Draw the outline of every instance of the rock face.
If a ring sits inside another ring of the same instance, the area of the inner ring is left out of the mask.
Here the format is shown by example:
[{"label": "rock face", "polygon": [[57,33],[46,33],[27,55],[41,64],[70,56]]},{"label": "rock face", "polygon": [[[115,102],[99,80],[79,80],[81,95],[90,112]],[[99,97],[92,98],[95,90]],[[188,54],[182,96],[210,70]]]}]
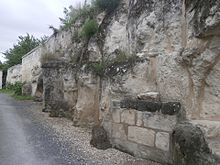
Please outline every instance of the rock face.
[{"label": "rock face", "polygon": [[107,133],[104,128],[99,126],[95,126],[92,131],[92,140],[90,142],[91,145],[99,149],[103,149],[104,150],[112,147],[111,146],[109,139],[108,138],[108,137]]},{"label": "rock face", "polygon": [[192,13],[193,11],[194,13],[193,18],[192,20],[194,25],[195,35],[199,37],[205,37],[209,36],[218,35],[220,34],[220,29],[219,31],[220,26],[220,22],[219,24],[220,18],[219,14],[220,8],[220,2],[218,1],[213,0],[200,2],[198,1],[194,1],[192,2],[188,0],[186,0],[186,2]]},{"label": "rock face", "polygon": [[[215,0],[205,1],[175,0],[122,0],[114,12],[98,14],[95,18],[99,25],[99,32],[88,40],[81,39],[74,36],[82,26],[84,20],[80,20],[71,28],[52,36],[45,45],[34,50],[23,58],[22,67],[22,81],[29,82],[33,95],[41,96],[43,87],[43,95],[45,107],[53,116],[63,116],[68,112],[76,126],[93,126],[99,124],[104,128],[111,143],[114,147],[140,157],[171,164],[175,161],[182,163],[194,163],[190,156],[192,150],[196,153],[195,157],[200,161],[200,155],[205,155],[204,162],[214,162],[215,158],[211,154],[212,145],[207,145],[205,141],[208,135],[206,130],[202,132],[196,127],[191,127],[195,134],[189,130],[189,125],[180,126],[176,128],[177,124],[183,120],[206,122],[211,123],[208,128],[212,129],[212,122],[217,123],[220,119],[220,35],[220,20],[219,16],[220,10],[220,2]],[[199,144],[195,148],[181,142],[185,138],[190,145],[198,140]],[[94,136],[106,138],[104,134],[94,131]],[[52,61],[47,61],[51,52],[54,56]],[[178,129],[174,135],[175,141],[171,138],[174,130]],[[187,154],[185,158],[179,157],[179,154]],[[173,159],[174,153],[174,145],[177,158]],[[44,61],[39,62],[40,57],[44,57]],[[214,149],[213,153],[218,153],[219,149]],[[219,142],[219,138],[215,138],[215,142]],[[178,149],[177,145],[182,146]]]},{"label": "rock face", "polygon": [[177,125],[175,129],[173,134],[174,142],[174,157],[175,159],[174,164],[187,165],[192,165],[197,164],[201,165],[220,164],[220,159],[215,156],[211,155],[211,152],[205,139],[202,131],[200,128],[188,123],[182,123],[178,125]]},{"label": "rock face", "polygon": [[89,77],[92,75],[89,73],[87,73],[82,70],[79,78],[76,76],[77,70],[77,66],[69,64],[64,61],[60,60],[56,61],[51,61],[42,65],[43,71],[43,95],[44,107],[43,111],[50,112],[50,116],[57,117],[67,117],[73,120],[75,126],[89,126],[96,125],[98,121],[98,108],[99,101],[98,96],[97,77]]}]

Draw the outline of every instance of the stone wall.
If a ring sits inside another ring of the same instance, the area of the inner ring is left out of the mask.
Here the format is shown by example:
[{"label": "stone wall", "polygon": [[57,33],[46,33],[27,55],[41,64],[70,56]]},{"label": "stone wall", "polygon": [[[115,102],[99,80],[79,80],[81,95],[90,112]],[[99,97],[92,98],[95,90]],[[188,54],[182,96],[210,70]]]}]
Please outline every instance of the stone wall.
[{"label": "stone wall", "polygon": [[3,73],[0,69],[0,89],[2,89],[3,81],[2,83],[3,79]]},{"label": "stone wall", "polygon": [[16,65],[8,69],[7,73],[7,77],[6,82],[7,83],[13,84],[17,82],[21,82],[22,80],[22,73],[21,75],[22,65],[20,64],[18,65]]},{"label": "stone wall", "polygon": [[65,117],[72,119],[75,126],[85,126],[87,127],[96,125],[98,122],[99,98],[98,77],[94,76],[89,72],[84,71],[86,70],[81,70],[78,78],[77,74],[77,66],[72,64],[67,63],[64,61],[57,60],[59,61],[53,61],[46,63],[42,65],[43,71],[43,82],[44,94],[43,92],[44,107],[43,111],[50,112],[50,116],[56,117],[60,116]]},{"label": "stone wall", "polygon": [[[112,100],[111,105],[110,116],[107,124],[105,121],[104,126],[105,130],[107,131],[111,140],[112,145],[117,148],[124,151],[128,152],[136,156],[164,163],[172,163],[172,143],[171,138],[172,132],[177,122],[177,115],[181,108],[179,103],[170,102],[164,103],[158,101],[146,100],[132,100],[128,99],[126,100]],[[150,93],[146,93],[145,96],[149,96]]]},{"label": "stone wall", "polygon": [[[113,13],[100,13],[96,18],[100,27],[98,33],[88,40],[74,38],[74,34],[81,28],[80,21],[75,24],[72,29],[55,34],[43,45],[30,52],[22,60],[22,81],[30,84],[33,96],[43,87],[44,110],[50,112],[51,116],[63,116],[70,117],[76,126],[92,126],[98,124],[104,127],[113,146],[137,156],[161,162],[172,163],[175,152],[172,147],[181,143],[177,140],[174,144],[172,137],[176,124],[184,120],[195,121],[205,121],[204,132],[205,138],[210,135],[205,132],[212,132],[213,126],[209,126],[214,121],[214,126],[219,124],[220,116],[220,85],[220,67],[219,6],[219,1],[207,1],[169,0],[164,1],[150,0],[137,1],[133,0],[122,0],[119,7]],[[55,58],[51,60],[43,58],[45,54],[53,54]],[[215,134],[214,140],[219,139],[219,134]]]},{"label": "stone wall", "polygon": [[[45,43],[32,50],[32,51],[23,56],[22,61],[22,72],[21,70],[22,78],[22,82],[25,83],[24,91],[28,91],[26,93],[31,95],[34,96],[40,97],[41,93],[38,89],[39,82],[41,82],[42,74],[42,72],[41,65],[49,60],[49,58],[56,58],[69,57],[70,52],[69,48],[71,43],[72,43],[71,38],[71,30],[67,31],[65,31],[57,34],[52,35]],[[54,57],[47,57],[48,54],[52,56]]]}]

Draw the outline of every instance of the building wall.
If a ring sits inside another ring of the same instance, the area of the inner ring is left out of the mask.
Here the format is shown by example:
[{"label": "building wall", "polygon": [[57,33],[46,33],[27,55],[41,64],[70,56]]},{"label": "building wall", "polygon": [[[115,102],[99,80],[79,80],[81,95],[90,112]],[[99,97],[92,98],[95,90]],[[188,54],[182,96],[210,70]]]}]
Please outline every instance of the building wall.
[{"label": "building wall", "polygon": [[16,82],[21,82],[22,80],[22,76],[21,69],[22,71],[22,66],[23,65],[19,64],[17,65],[16,65],[8,69],[7,74],[6,84],[7,83],[14,84]]},{"label": "building wall", "polygon": [[26,84],[27,84],[28,88],[31,88],[31,93],[28,93],[35,97],[37,91],[37,87],[39,80],[39,79],[42,75],[42,71],[41,67],[42,63],[44,63],[52,57],[48,57],[48,55],[53,56],[53,58],[61,58],[65,56],[67,57],[69,56],[68,51],[69,48],[72,42],[71,39],[71,32],[69,31],[65,31],[56,35],[52,35],[44,44],[39,46],[28,53],[22,58],[22,68],[21,72],[22,76],[22,82]]}]

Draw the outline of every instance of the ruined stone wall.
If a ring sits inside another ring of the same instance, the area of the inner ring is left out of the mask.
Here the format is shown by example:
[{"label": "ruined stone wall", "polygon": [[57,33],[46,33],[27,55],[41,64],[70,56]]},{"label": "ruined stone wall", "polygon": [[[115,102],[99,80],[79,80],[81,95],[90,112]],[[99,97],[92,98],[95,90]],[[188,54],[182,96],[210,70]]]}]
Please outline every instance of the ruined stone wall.
[{"label": "ruined stone wall", "polygon": [[98,77],[94,76],[89,72],[84,71],[86,70],[80,70],[79,76],[75,74],[77,74],[77,68],[75,65],[67,63],[65,61],[56,61],[52,61],[48,63],[43,64],[43,81],[44,93],[43,97],[44,103],[44,107],[43,111],[50,112],[50,116],[56,117],[60,116],[65,117],[72,119],[75,126],[93,126],[98,123],[99,101],[99,88]]},{"label": "ruined stone wall", "polygon": [[[168,144],[168,140],[171,135],[163,129],[163,126],[174,125],[177,123],[175,116],[169,116],[153,112],[147,113],[149,116],[144,119],[148,124],[139,126],[139,115],[142,116],[146,113],[137,111],[137,109],[120,107],[115,108],[114,104],[120,105],[121,100],[128,98],[137,99],[142,93],[155,92],[159,93],[161,102],[180,102],[181,106],[180,114],[178,118],[179,121],[186,119],[191,120],[195,119],[200,120],[214,120],[218,123],[220,115],[219,82],[220,82],[219,67],[220,52],[219,49],[219,31],[213,29],[219,29],[219,15],[213,13],[219,13],[219,2],[214,1],[206,6],[207,4],[203,2],[196,2],[199,4],[185,4],[185,1],[134,1],[130,0],[123,3],[120,8],[120,11],[113,16],[110,24],[109,24],[104,46],[104,52],[113,56],[116,55],[117,50],[121,49],[129,54],[135,54],[144,61],[136,64],[132,71],[122,66],[115,66],[117,71],[118,75],[111,75],[108,80],[103,80],[100,114],[100,119],[104,127],[108,133],[113,145],[122,150],[128,151],[135,155],[152,159],[158,161],[172,161],[170,156],[165,155],[173,152],[171,148],[164,155],[164,149],[158,148],[157,142],[160,141],[159,145]],[[212,121],[207,121],[204,129],[210,130]],[[202,29],[196,29],[195,25],[200,26]],[[146,106],[144,109],[148,111],[150,107]],[[216,134],[215,139],[220,138]],[[120,34],[118,35],[119,30],[112,29],[120,29]],[[206,13],[203,19],[203,12]],[[150,116],[154,116],[152,121]],[[159,126],[156,130],[154,126]],[[148,141],[143,137],[148,137]],[[202,21],[203,25],[199,25]],[[162,132],[163,136],[159,136]]]},{"label": "ruined stone wall", "polygon": [[[178,121],[178,114],[180,110],[181,106],[178,102],[160,102],[158,95],[158,93],[143,93],[139,99],[134,99],[116,100],[112,98],[110,101],[110,110],[109,114],[103,115],[104,119],[103,125],[109,136],[112,145],[120,150],[128,152],[136,156],[160,162],[172,163],[172,156],[173,152],[172,147],[172,133],[175,126]],[[102,112],[105,112],[104,108]]]},{"label": "ruined stone wall", "polygon": [[22,76],[22,83],[26,84],[24,86],[23,93],[30,95],[35,96],[37,85],[38,79],[41,73],[41,64],[40,60],[42,51],[42,48],[41,47],[37,47],[22,58],[22,68],[21,72]]},{"label": "ruined stone wall", "polygon": [[6,82],[7,83],[13,84],[17,82],[21,82],[22,80],[22,76],[21,72],[22,66],[23,65],[19,64],[17,65],[16,65],[8,69],[7,73],[7,77]]},{"label": "ruined stone wall", "polygon": [[[123,0],[115,11],[111,13],[100,13],[96,18],[101,30],[87,42],[83,39],[75,41],[73,37],[74,27],[70,30],[59,33],[50,38],[46,44],[36,49],[23,58],[22,66],[23,68],[22,81],[31,82],[32,96],[35,92],[36,85],[42,78],[43,84],[44,110],[49,111],[52,116],[67,116],[73,119],[74,125],[81,126],[90,126],[98,124],[104,127],[113,146],[137,156],[161,162],[172,163],[174,154],[173,145],[180,143],[179,140],[175,144],[172,138],[177,123],[186,120],[195,123],[205,132],[209,134],[199,132],[199,136],[205,136],[215,140],[220,138],[218,133],[220,116],[220,85],[220,70],[219,1],[208,1],[168,0],[159,1],[155,0]],[[43,72],[40,68],[39,58],[46,53],[56,54],[57,60],[43,61]],[[214,152],[218,154],[220,150],[218,147]],[[208,150],[207,154],[212,154]]]},{"label": "ruined stone wall", "polygon": [[[132,85],[133,80],[140,84],[137,88],[132,87],[130,94],[135,96],[139,92],[133,90],[155,91],[159,92],[163,101],[175,100],[181,102],[188,118],[195,119],[210,119],[220,115],[219,106],[219,89],[218,84],[220,76],[218,75],[219,65],[219,32],[214,30],[218,23],[218,14],[212,17],[212,14],[218,12],[218,2],[213,2],[211,7],[204,10],[202,8],[206,4],[194,4],[194,8],[185,5],[184,1],[133,1],[124,1],[120,7],[120,10],[113,16],[108,28],[104,44],[104,54],[116,56],[116,51],[121,50],[131,55],[134,54],[143,59],[149,60],[142,69],[139,81],[131,78],[122,86]],[[205,30],[200,32],[206,34],[205,37],[197,37],[195,25],[202,27],[202,25],[196,23],[201,22],[207,22]],[[196,17],[201,12],[206,12],[206,20]],[[201,5],[201,9],[195,7]],[[207,15],[210,11],[210,16]],[[139,74],[134,76],[139,77]]]},{"label": "ruined stone wall", "polygon": [[70,52],[69,51],[69,47],[71,43],[71,35],[71,30],[67,31],[65,31],[61,33],[54,35],[51,36],[44,44],[39,46],[24,56],[23,55],[22,62],[22,72],[21,70],[22,78],[22,82],[25,83],[24,90],[25,91],[27,91],[27,94],[31,94],[33,96],[39,96],[38,85],[42,78],[42,71],[41,66],[43,61],[44,64],[48,59],[46,58],[50,58],[52,57],[43,57],[49,54],[54,57],[53,58],[61,58],[65,56],[68,57]]}]

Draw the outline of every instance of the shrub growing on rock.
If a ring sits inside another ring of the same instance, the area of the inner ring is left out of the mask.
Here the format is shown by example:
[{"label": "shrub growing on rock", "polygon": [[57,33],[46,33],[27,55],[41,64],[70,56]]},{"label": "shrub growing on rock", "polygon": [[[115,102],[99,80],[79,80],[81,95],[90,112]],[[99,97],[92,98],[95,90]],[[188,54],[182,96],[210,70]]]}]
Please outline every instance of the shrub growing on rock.
[{"label": "shrub growing on rock", "polygon": [[22,88],[23,84],[20,82],[15,82],[17,83],[13,84],[8,83],[7,85],[7,89],[10,90],[14,91],[15,96],[16,95],[20,95],[18,96],[22,95]]},{"label": "shrub growing on rock", "polygon": [[83,26],[81,33],[82,36],[86,38],[90,38],[91,37],[95,34],[96,34],[96,33],[98,30],[98,25],[96,21],[92,19],[87,19]]}]

